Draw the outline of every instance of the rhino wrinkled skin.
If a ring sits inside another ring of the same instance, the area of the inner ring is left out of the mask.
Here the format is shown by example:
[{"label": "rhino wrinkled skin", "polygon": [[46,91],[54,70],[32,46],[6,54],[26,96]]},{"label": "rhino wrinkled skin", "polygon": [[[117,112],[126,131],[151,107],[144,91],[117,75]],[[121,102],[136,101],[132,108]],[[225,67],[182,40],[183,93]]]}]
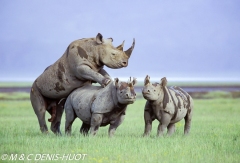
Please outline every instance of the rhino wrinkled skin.
[{"label": "rhino wrinkled skin", "polygon": [[190,130],[193,110],[193,100],[190,95],[179,87],[173,87],[167,88],[167,81],[165,77],[161,79],[161,83],[156,83],[152,84],[150,81],[150,77],[147,75],[144,82],[144,87],[142,91],[143,96],[147,101],[145,106],[144,113],[145,127],[144,136],[148,136],[150,134],[152,127],[152,123],[156,118],[160,122],[158,128],[157,136],[162,136],[166,128],[168,129],[168,135],[172,135],[175,131],[175,124],[184,118],[185,119],[184,134],[188,134]]},{"label": "rhino wrinkled skin", "polygon": [[72,124],[76,117],[82,120],[83,123],[80,132],[85,135],[87,134],[90,129],[90,135],[94,135],[97,133],[99,126],[105,126],[110,124],[109,131],[109,137],[113,136],[117,127],[123,122],[126,110],[128,105],[133,103],[136,99],[136,94],[134,90],[134,86],[136,83],[136,79],[131,80],[127,82],[119,82],[117,77],[113,83],[113,81],[108,85],[104,88],[97,86],[92,86],[91,84],[87,84],[83,87],[79,88],[75,90],[69,95],[67,99],[64,107],[65,109],[66,117],[65,130],[66,134],[71,134],[71,130]]},{"label": "rhino wrinkled skin", "polygon": [[46,110],[53,116],[48,120],[53,123],[51,123],[51,130],[55,133],[60,133],[60,130],[59,130],[61,118],[63,111],[64,99],[75,89],[83,86],[87,82],[95,82],[99,83],[104,88],[111,80],[109,75],[103,68],[105,64],[108,68],[113,68],[115,69],[125,67],[128,65],[128,61],[134,48],[135,40],[134,40],[132,45],[127,51],[123,51],[124,42],[116,48],[112,45],[113,38],[104,39],[100,33],[94,38],[86,38],[74,41],[70,44],[63,55],[53,64],[46,68],[44,72],[34,81],[30,94],[31,103],[39,122],[41,132],[48,132],[48,130],[45,119],[45,114]]}]

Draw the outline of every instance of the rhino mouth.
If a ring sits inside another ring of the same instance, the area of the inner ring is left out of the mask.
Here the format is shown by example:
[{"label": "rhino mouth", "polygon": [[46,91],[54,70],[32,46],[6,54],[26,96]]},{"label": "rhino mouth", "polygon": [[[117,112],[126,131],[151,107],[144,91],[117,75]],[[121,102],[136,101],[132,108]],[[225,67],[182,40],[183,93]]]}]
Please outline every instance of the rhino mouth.
[{"label": "rhino mouth", "polygon": [[136,99],[134,98],[121,98],[120,100],[119,98],[119,103],[124,104],[133,104],[134,103]]},{"label": "rhino mouth", "polygon": [[118,62],[117,65],[119,67],[127,67],[128,66],[128,62],[126,61],[120,61],[122,62]]},{"label": "rhino mouth", "polygon": [[117,65],[117,67],[127,67],[128,63],[126,62],[119,62]]},{"label": "rhino mouth", "polygon": [[135,100],[124,100],[125,103],[131,104],[135,102]]},{"label": "rhino mouth", "polygon": [[116,65],[111,65],[111,66],[106,64],[107,67],[112,69],[116,69],[124,67],[127,67],[128,63],[126,62],[120,62],[118,63],[114,64]]},{"label": "rhino mouth", "polygon": [[151,94],[147,92],[147,93],[144,92],[142,93],[144,98],[147,99],[151,99]]},{"label": "rhino mouth", "polygon": [[130,102],[133,102],[137,99],[135,98],[125,98],[122,100]]}]

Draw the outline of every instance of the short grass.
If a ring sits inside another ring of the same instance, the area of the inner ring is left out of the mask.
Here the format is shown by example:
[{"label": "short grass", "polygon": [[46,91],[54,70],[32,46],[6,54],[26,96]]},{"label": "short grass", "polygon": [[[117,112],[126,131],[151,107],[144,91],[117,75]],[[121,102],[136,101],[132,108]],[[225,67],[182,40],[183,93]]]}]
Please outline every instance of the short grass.
[{"label": "short grass", "polygon": [[6,82],[0,81],[0,87],[31,87],[32,86],[32,82]]},{"label": "short grass", "polygon": [[[61,130],[63,132],[63,136],[56,136],[51,132],[47,135],[41,133],[39,127],[37,119],[34,113],[29,100],[19,101],[14,100],[0,101],[0,155],[7,154],[23,154],[27,155],[32,154],[62,154],[88,154],[83,160],[77,162],[98,163],[109,163],[107,162],[120,163],[126,162],[133,163],[154,163],[163,162],[196,163],[231,162],[240,162],[240,99],[221,98],[216,99],[202,100],[195,100],[195,107],[191,130],[189,136],[183,136],[183,131],[184,121],[177,123],[177,131],[173,136],[169,137],[165,136],[161,138],[156,137],[158,122],[154,121],[152,133],[150,137],[142,137],[144,128],[143,111],[145,100],[140,98],[133,104],[129,106],[127,112],[125,120],[122,125],[118,128],[113,138],[108,138],[107,132],[109,126],[100,128],[96,137],[85,137],[79,134],[79,129],[82,123],[77,119],[74,123],[72,136],[64,136],[64,130],[65,115],[63,115]],[[76,162],[63,160],[47,161],[33,160],[28,162]],[[0,157],[0,162],[15,162],[7,160],[3,161]],[[51,116],[47,115],[46,119]]]},{"label": "short grass", "polygon": [[30,98],[30,94],[25,92],[10,92],[8,93],[0,93],[0,100],[29,100]]}]

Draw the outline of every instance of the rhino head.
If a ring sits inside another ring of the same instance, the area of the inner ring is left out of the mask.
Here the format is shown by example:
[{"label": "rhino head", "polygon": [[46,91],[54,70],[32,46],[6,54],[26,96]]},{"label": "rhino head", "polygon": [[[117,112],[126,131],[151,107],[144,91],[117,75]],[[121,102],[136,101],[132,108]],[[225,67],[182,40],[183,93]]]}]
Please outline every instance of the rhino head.
[{"label": "rhino head", "polygon": [[132,81],[130,76],[130,80],[127,82],[120,82],[118,78],[116,78],[114,79],[117,95],[118,102],[122,104],[132,104],[136,99],[136,94],[134,90],[134,86],[137,82],[136,78],[132,78],[134,79]]},{"label": "rhino head", "polygon": [[142,91],[143,96],[146,100],[155,101],[158,99],[163,99],[165,90],[167,83],[167,79],[165,77],[161,79],[160,83],[161,84],[157,83],[152,84],[150,81],[150,77],[147,75],[145,78],[144,83],[144,87]]},{"label": "rhino head", "polygon": [[134,48],[135,44],[135,38],[133,41],[132,45],[128,50],[124,51],[123,50],[124,44],[124,40],[122,44],[117,47],[114,47],[112,44],[113,40],[112,38],[104,39],[103,40],[103,36],[99,33],[98,34],[96,37],[97,49],[99,56],[100,62],[107,66],[107,67],[115,69],[125,67],[129,66],[128,65],[128,61]]}]

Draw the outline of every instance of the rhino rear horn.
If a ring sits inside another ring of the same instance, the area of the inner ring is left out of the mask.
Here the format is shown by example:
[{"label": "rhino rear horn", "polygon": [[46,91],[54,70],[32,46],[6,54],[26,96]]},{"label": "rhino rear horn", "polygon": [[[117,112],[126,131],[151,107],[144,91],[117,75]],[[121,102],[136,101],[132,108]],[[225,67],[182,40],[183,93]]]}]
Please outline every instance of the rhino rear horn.
[{"label": "rhino rear horn", "polygon": [[123,41],[123,43],[117,47],[115,47],[119,50],[123,51],[124,43],[126,41]]},{"label": "rhino rear horn", "polygon": [[133,39],[133,41],[132,45],[129,49],[125,51],[125,54],[129,57],[130,57],[135,45],[135,39]]}]

